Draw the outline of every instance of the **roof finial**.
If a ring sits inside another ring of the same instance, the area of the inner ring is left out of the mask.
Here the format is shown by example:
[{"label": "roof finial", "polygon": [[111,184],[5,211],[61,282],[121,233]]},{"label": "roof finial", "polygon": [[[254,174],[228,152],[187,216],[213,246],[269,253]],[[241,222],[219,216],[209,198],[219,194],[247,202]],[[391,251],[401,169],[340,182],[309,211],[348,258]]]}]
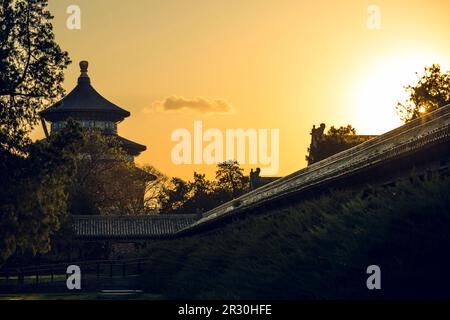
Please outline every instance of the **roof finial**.
[{"label": "roof finial", "polygon": [[83,60],[82,62],[81,60],[79,64],[80,68],[80,72],[81,72],[80,76],[78,80],[79,83],[85,82],[90,83],[90,80],[88,74],[87,75],[88,69],[88,65],[89,65],[88,61]]},{"label": "roof finial", "polygon": [[87,62],[89,61],[82,60],[84,61],[80,61],[79,65],[80,65],[81,72],[87,72],[89,63]]}]

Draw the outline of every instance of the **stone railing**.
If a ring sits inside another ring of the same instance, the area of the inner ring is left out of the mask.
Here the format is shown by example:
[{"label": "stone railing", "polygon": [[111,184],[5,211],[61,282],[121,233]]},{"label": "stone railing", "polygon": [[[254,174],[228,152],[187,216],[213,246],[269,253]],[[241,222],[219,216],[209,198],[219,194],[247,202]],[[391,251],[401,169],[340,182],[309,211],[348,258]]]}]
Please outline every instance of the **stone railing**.
[{"label": "stone railing", "polygon": [[204,224],[223,217],[237,213],[263,203],[268,202],[289,194],[300,192],[317,184],[347,176],[380,163],[388,162],[404,155],[417,152],[435,143],[448,142],[450,134],[450,104],[431,113],[363,143],[325,159],[261,187],[238,198],[217,207],[205,213],[201,219],[177,233],[183,233]]}]

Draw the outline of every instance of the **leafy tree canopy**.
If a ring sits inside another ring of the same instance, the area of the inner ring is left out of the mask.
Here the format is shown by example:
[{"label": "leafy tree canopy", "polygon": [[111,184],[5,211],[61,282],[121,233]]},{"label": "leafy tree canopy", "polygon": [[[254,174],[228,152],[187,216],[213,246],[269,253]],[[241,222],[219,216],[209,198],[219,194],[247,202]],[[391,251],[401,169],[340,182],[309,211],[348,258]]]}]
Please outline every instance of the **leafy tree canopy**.
[{"label": "leafy tree canopy", "polygon": [[51,22],[53,17],[47,9],[47,0],[1,0],[0,5],[0,146],[11,152],[24,152],[26,147],[30,142],[27,134],[36,123],[38,118],[38,113],[60,97],[63,93],[62,83],[64,79],[63,72],[70,62],[67,52],[61,50],[55,39]]},{"label": "leafy tree canopy", "polygon": [[76,170],[76,156],[81,144],[81,131],[77,124],[70,122],[67,127],[48,139],[39,141],[27,148],[28,157],[10,153],[0,148],[1,157],[0,168],[0,267],[12,254],[29,254],[46,253],[51,249],[51,237],[60,229],[61,223],[67,213],[67,201],[68,197],[67,188],[71,181]]},{"label": "leafy tree canopy", "polygon": [[409,94],[409,98],[403,103],[397,102],[397,111],[403,121],[408,122],[417,118],[424,114],[435,110],[450,103],[450,70],[443,72],[438,64],[434,64],[430,67],[425,67],[423,75],[419,78],[417,83],[413,86],[409,85],[405,87],[406,90]]},{"label": "leafy tree canopy", "polygon": [[154,175],[147,171],[137,168],[134,163],[133,158],[126,153],[116,135],[106,135],[96,130],[84,130],[83,135],[84,144],[77,159],[77,172],[70,190],[71,212],[75,214],[99,214],[103,215],[116,214],[130,215],[144,213],[144,196],[147,183],[154,179]]},{"label": "leafy tree canopy", "polygon": [[237,161],[227,161],[218,164],[216,172],[217,189],[223,193],[228,194],[228,200],[238,197],[248,191],[249,184],[248,177],[244,176],[243,170],[239,165]]},{"label": "leafy tree canopy", "polygon": [[244,176],[242,168],[235,162],[228,162],[218,164],[216,172],[216,179],[212,181],[207,179],[204,174],[194,172],[194,177],[193,181],[185,181],[179,178],[172,178],[169,185],[164,187],[159,195],[160,207],[161,213],[196,213],[205,212],[223,203],[231,200],[249,191],[249,182],[248,177]]}]

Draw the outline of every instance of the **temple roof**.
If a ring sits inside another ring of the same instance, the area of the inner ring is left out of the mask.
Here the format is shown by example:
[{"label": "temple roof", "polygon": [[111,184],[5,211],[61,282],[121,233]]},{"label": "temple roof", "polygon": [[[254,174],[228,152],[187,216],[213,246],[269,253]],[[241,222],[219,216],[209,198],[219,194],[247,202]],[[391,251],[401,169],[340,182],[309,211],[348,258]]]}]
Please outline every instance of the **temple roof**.
[{"label": "temple roof", "polygon": [[89,215],[91,216],[76,215],[72,216],[73,221],[72,224],[76,237],[84,240],[107,239],[121,240],[132,239],[146,239],[172,237],[178,231],[190,225],[199,220],[200,216],[195,214],[177,214],[175,215],[165,214],[159,215],[122,216],[119,215],[113,216],[107,216]]},{"label": "temple roof", "polygon": [[132,141],[120,136],[118,136],[118,137],[122,144],[124,149],[129,153],[136,156],[140,153],[146,150],[146,146]]},{"label": "temple roof", "polygon": [[101,119],[113,121],[121,121],[126,117],[130,116],[130,112],[127,111],[112,103],[106,99],[94,89],[90,83],[90,79],[87,74],[88,68],[88,61],[80,61],[81,76],[78,79],[78,85],[67,95],[60,101],[40,113],[43,118],[49,121],[65,120],[69,117],[87,119]]}]

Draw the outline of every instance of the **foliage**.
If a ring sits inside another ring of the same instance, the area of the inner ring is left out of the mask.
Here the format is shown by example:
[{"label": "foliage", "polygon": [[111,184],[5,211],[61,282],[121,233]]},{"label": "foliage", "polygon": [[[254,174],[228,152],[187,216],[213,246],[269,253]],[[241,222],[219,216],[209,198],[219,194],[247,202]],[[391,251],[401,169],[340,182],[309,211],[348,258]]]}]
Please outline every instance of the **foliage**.
[{"label": "foliage", "polygon": [[34,254],[49,252],[51,245],[51,236],[59,230],[62,220],[67,212],[67,194],[66,189],[71,180],[76,169],[75,155],[78,151],[81,141],[80,127],[71,121],[66,128],[48,139],[39,141],[31,145],[26,149],[27,157],[11,153],[4,149],[0,148],[1,155],[0,160],[1,173],[0,178],[0,265],[13,254]]},{"label": "foliage", "polygon": [[155,212],[160,208],[159,197],[163,190],[168,187],[170,182],[168,177],[164,174],[154,167],[150,165],[145,165],[140,168],[148,177],[152,176],[156,179],[145,179],[144,203],[145,211],[147,213]]},{"label": "foliage", "polygon": [[132,158],[125,152],[119,139],[114,135],[108,135],[96,130],[85,130],[83,133],[84,143],[77,160],[77,173],[73,183],[70,188],[71,213],[84,215],[97,214],[105,215],[114,214],[122,214],[126,215],[144,213],[144,193],[146,181],[151,180],[147,172],[139,169],[135,166]]},{"label": "foliage", "polygon": [[63,72],[70,62],[67,52],[61,50],[55,41],[51,21],[54,17],[46,10],[47,0],[3,0],[0,4],[0,130],[0,146],[10,152],[19,153],[24,152],[30,141],[27,135],[32,126],[36,124],[39,112],[62,95],[63,89],[61,85],[64,79]]},{"label": "foliage", "polygon": [[308,154],[306,157],[306,161],[310,164],[314,163],[329,157],[335,154],[355,146],[363,142],[360,136],[356,136],[356,130],[350,124],[345,127],[341,126],[342,127],[336,128],[333,126],[329,129],[327,133],[317,137],[317,146],[311,146],[308,150]]},{"label": "foliage", "polygon": [[244,176],[242,168],[238,165],[237,161],[226,161],[218,164],[216,174],[217,188],[219,192],[227,194],[231,196],[228,200],[238,197],[248,191],[249,183],[248,178]]},{"label": "foliage", "polygon": [[51,245],[51,237],[60,227],[61,221],[67,211],[67,197],[66,188],[76,168],[74,154],[80,146],[80,128],[70,121],[66,129],[48,139],[32,144],[28,134],[38,119],[38,113],[59,98],[63,93],[62,83],[64,79],[63,72],[70,62],[67,52],[61,50],[55,41],[51,22],[53,18],[46,8],[48,0],[2,0],[0,4],[0,166],[0,266],[12,255],[34,254],[47,252]]},{"label": "foliage", "polygon": [[194,180],[190,183],[191,197],[188,205],[192,208],[190,212],[205,212],[213,208],[216,204],[214,200],[214,183],[206,179],[205,174],[201,174],[194,172]]},{"label": "foliage", "polygon": [[107,215],[114,214],[133,215],[149,213],[150,207],[144,207],[144,192],[156,193],[159,185],[153,184],[155,175],[160,180],[165,179],[157,170],[149,165],[141,169],[135,166],[132,159],[123,149],[121,142],[113,135],[107,135],[98,130],[82,130],[82,145],[76,156],[76,164],[77,170],[68,188],[70,210],[71,214],[64,219],[60,231],[52,237],[53,249],[50,253],[40,259],[52,261],[69,261],[75,259],[93,259],[107,258],[112,250],[109,242],[85,242],[76,239],[71,225],[72,221],[72,215],[80,214],[85,215]]},{"label": "foliage", "polygon": [[213,181],[207,180],[205,175],[194,172],[194,181],[186,181],[179,178],[172,178],[169,185],[164,187],[159,195],[160,209],[160,213],[198,213],[205,212],[223,203],[233,199],[247,192],[249,188],[248,177],[243,176],[243,169],[239,167],[238,162],[226,162],[218,164],[216,172],[216,180]]},{"label": "foliage", "polygon": [[417,118],[426,113],[431,112],[450,103],[450,70],[442,73],[439,64],[434,64],[430,67],[425,67],[423,75],[419,78],[417,83],[413,86],[409,85],[404,87],[409,94],[408,100],[402,103],[398,102],[397,105],[397,110],[402,120],[408,122]]},{"label": "foliage", "polygon": [[[235,221],[211,232],[179,239],[148,243],[148,258],[152,260],[146,272],[145,283],[153,292],[157,291],[170,298],[185,299],[284,299],[307,298],[329,299],[344,298],[448,298],[450,260],[447,253],[450,242],[450,177],[423,182],[417,179],[401,183],[394,187],[377,189],[368,192],[333,191],[320,197],[273,209],[260,216],[252,216]],[[373,264],[379,265],[382,273],[382,290],[369,291],[366,287],[366,267]]]},{"label": "foliage", "polygon": [[189,183],[179,178],[175,177],[170,180],[169,186],[164,187],[158,197],[159,197],[160,207],[161,205],[160,212],[163,213],[182,213],[186,208],[186,204],[189,199],[189,194],[190,190]]}]

